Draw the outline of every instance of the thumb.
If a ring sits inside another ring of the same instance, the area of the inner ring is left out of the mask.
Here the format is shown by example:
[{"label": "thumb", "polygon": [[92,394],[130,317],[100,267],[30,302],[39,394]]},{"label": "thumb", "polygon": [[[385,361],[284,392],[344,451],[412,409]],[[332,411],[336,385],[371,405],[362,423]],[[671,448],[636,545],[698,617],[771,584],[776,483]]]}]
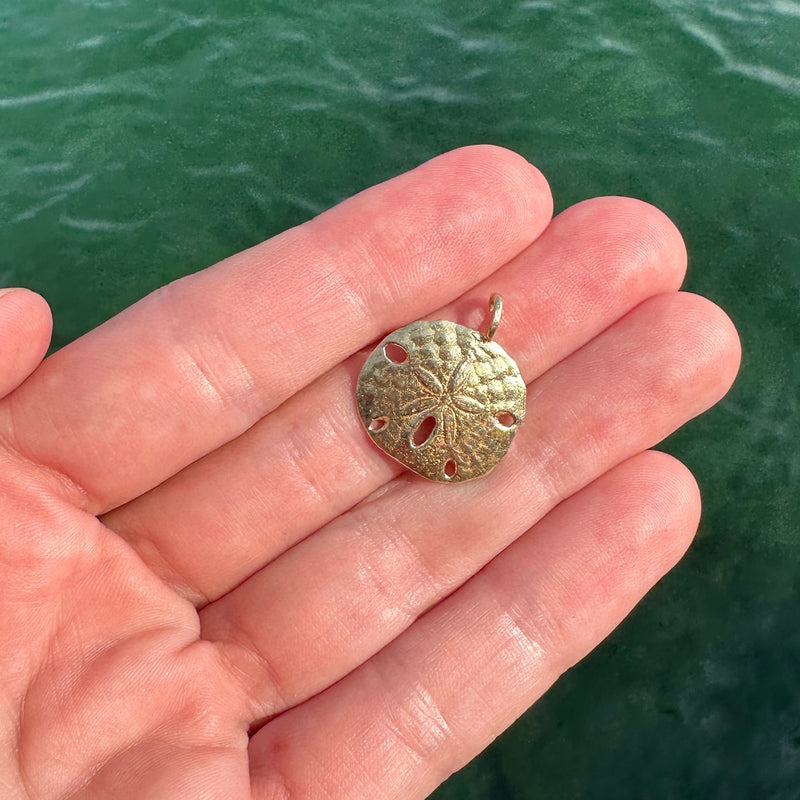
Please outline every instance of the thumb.
[{"label": "thumb", "polygon": [[0,290],[0,397],[7,395],[27,378],[36,368],[43,359],[50,341],[52,329],[52,318],[48,304],[41,296],[27,289],[8,288]]}]

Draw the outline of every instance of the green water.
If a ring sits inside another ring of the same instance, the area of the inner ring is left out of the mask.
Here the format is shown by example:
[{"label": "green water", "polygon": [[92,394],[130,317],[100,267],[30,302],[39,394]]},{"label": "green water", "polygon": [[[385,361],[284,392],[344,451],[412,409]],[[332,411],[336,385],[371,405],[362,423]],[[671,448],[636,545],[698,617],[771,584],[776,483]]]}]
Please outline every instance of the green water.
[{"label": "green water", "polygon": [[662,206],[686,233],[691,259],[688,288],[708,295],[729,310],[744,336],[744,370],[733,392],[719,407],[665,443],[698,475],[706,505],[699,538],[686,560],[653,592],[621,629],[480,757],[436,792],[437,800],[482,798],[635,800],[800,798],[800,510],[800,3],[792,1],[525,2],[426,1],[306,2],[67,0],[0,0],[0,284],[26,284],[45,294],[55,309],[56,345],[62,345],[165,281],[200,268],[315,214],[345,196],[459,144],[486,141],[513,147],[541,166],[551,181],[559,209],[595,193],[628,193]]}]

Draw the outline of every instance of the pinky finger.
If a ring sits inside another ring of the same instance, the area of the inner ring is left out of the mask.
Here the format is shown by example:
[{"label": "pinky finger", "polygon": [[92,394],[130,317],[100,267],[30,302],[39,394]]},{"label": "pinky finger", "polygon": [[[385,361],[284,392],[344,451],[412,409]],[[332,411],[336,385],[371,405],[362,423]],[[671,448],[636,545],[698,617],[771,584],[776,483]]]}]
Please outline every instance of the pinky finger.
[{"label": "pinky finger", "polygon": [[49,307],[41,296],[27,289],[0,289],[0,397],[7,395],[26,379],[36,368],[43,359],[49,345],[52,331],[52,319]]},{"label": "pinky finger", "polygon": [[561,504],[449,598],[439,604],[390,645],[333,687],[268,723],[251,740],[251,786],[256,800],[283,798],[423,798],[453,772],[465,764],[546,691],[559,676],[607,636],[658,579],[672,567],[686,549],[696,529],[700,507],[696,483],[685,467],[664,453],[646,452],[621,464]]}]

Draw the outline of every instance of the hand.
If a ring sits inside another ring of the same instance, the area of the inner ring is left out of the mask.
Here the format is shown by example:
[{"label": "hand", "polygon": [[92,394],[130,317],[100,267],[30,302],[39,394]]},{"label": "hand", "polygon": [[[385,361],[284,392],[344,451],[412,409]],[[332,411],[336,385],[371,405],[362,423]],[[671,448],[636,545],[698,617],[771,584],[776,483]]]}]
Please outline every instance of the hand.
[{"label": "hand", "polygon": [[[677,292],[687,261],[679,233],[658,210],[628,198],[600,198],[581,203],[550,222],[551,200],[544,178],[520,157],[496,147],[474,147],[448,153],[403,176],[363,192],[310,222],[160,290],[38,365],[49,338],[49,313],[39,297],[21,289],[0,297],[1,401],[0,649],[3,799],[422,798],[479,751],[609,632],[683,553],[697,525],[700,503],[694,481],[683,465],[649,448],[723,396],[738,369],[738,341],[724,313],[703,298]],[[419,317],[444,318],[482,329],[491,292],[503,294],[507,305],[497,339],[518,363],[529,386],[527,418],[504,461],[487,477],[472,483],[440,486],[410,474],[374,447],[360,426],[353,399],[354,383],[370,342]]]}]

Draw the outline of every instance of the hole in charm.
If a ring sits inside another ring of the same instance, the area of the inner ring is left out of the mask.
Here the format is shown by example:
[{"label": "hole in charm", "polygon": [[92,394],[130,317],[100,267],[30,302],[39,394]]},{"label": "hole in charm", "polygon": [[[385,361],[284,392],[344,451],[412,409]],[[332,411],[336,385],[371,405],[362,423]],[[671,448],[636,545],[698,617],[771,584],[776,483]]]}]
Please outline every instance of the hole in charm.
[{"label": "hole in charm", "polygon": [[427,416],[420,421],[414,429],[411,435],[411,443],[413,447],[420,447],[428,443],[432,437],[436,426],[436,418],[432,416]]},{"label": "hole in charm", "polygon": [[408,360],[408,352],[400,345],[394,342],[388,342],[384,347],[384,354],[389,361],[395,364],[402,364]]},{"label": "hole in charm", "polygon": [[370,431],[376,432],[383,430],[386,426],[388,422],[388,417],[377,417],[371,419],[368,427]]},{"label": "hole in charm", "polygon": [[457,469],[457,463],[452,459],[448,459],[445,463],[443,468],[444,474],[446,478],[451,479],[456,475]]},{"label": "hole in charm", "polygon": [[499,413],[496,417],[497,421],[501,427],[506,428],[511,428],[516,422],[516,417],[512,413],[505,411]]}]

